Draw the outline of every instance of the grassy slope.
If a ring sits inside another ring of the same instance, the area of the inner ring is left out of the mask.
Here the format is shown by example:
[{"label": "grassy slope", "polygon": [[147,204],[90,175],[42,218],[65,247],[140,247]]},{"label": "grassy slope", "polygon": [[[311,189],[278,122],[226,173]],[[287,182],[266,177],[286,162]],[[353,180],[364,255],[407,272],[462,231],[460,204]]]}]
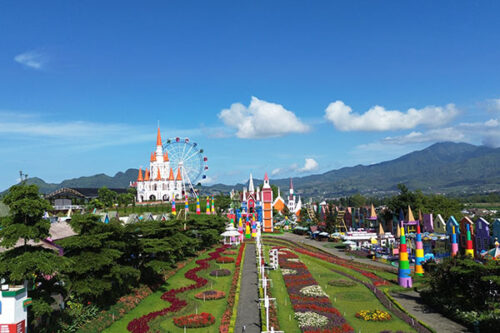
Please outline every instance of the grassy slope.
[{"label": "grassy slope", "polygon": [[[150,322],[151,329],[160,329],[161,332],[183,332],[184,330],[175,326],[172,319],[174,317],[195,313],[196,309],[200,312],[207,312],[213,314],[216,319],[215,324],[209,327],[197,329],[188,330],[193,333],[214,333],[218,331],[220,320],[227,304],[226,298],[217,300],[203,302],[194,298],[194,295],[202,291],[212,289],[222,290],[228,293],[230,288],[230,283],[232,276],[221,277],[217,278],[211,277],[209,274],[213,269],[222,268],[230,269],[233,274],[234,270],[234,263],[228,264],[218,264],[212,261],[209,269],[198,272],[198,276],[203,277],[210,280],[204,288],[192,290],[186,293],[178,294],[179,299],[188,299],[188,305],[179,312],[169,314]],[[197,266],[196,260],[208,257],[208,254],[204,254],[195,260],[172,276],[162,288],[141,302],[137,307],[107,329],[104,333],[119,333],[128,332],[126,327],[130,321],[134,319],[155,311],[168,307],[170,303],[163,301],[160,297],[164,292],[172,288],[177,288],[190,285],[193,281],[185,278],[184,275],[187,271]],[[236,259],[236,254],[230,256]]]}]

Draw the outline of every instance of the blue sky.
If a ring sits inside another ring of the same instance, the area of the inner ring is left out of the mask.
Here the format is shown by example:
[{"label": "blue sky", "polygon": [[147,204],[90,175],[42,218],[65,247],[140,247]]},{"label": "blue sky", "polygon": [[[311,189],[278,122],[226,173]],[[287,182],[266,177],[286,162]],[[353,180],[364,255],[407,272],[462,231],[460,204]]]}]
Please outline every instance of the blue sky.
[{"label": "blue sky", "polygon": [[228,183],[245,180],[250,171],[260,178],[266,170],[274,177],[299,176],[351,165],[373,163],[396,157],[439,141],[461,141],[500,147],[500,26],[498,1],[425,1],[416,3],[403,1],[315,1],[268,1],[243,3],[231,1],[147,1],[65,1],[13,1],[0,3],[0,151],[2,155],[0,189],[16,182],[19,170],[51,182],[58,182],[68,178],[99,173],[113,174],[133,167],[146,166],[150,152],[154,149],[157,121],[165,137],[188,136],[204,148],[209,159],[209,181]]}]

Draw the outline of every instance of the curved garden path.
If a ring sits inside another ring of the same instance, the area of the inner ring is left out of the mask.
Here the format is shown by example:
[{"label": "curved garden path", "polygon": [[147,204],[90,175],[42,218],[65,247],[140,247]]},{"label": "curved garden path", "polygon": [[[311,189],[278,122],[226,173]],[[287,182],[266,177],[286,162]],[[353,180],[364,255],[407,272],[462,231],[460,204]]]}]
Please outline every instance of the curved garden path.
[{"label": "curved garden path", "polygon": [[[245,256],[241,280],[241,285],[238,305],[238,309],[234,333],[246,332],[244,333],[256,333],[261,332],[261,326],[259,305],[258,282],[256,255],[256,247],[254,243],[246,243]],[[243,326],[245,326],[245,331],[243,331]]]},{"label": "curved garden path", "polygon": [[197,260],[196,263],[199,266],[186,272],[185,277],[196,282],[190,285],[175,289],[171,289],[163,294],[161,297],[164,301],[170,302],[170,306],[159,311],[153,312],[131,321],[127,327],[128,331],[135,333],[145,333],[149,331],[149,321],[166,314],[170,312],[176,312],[187,306],[187,301],[177,298],[177,294],[183,293],[190,290],[200,288],[208,283],[207,279],[197,276],[197,272],[206,269],[210,267],[209,261],[217,259],[226,248],[227,247],[223,246],[210,253],[208,258]]},{"label": "curved garden path", "polygon": [[[431,327],[437,332],[455,332],[453,333],[469,332],[465,327],[451,320],[439,313],[431,309],[423,304],[418,293],[412,290],[408,290],[407,292],[393,293],[391,296],[395,298],[409,313],[419,320],[425,323]],[[283,234],[270,236],[308,245],[315,247],[323,251],[343,259],[356,262],[368,266],[375,266],[387,269],[389,266],[380,262],[370,261],[346,255],[345,253],[335,248],[328,248],[321,245],[324,243],[309,239],[305,237],[291,233],[285,233]]]}]

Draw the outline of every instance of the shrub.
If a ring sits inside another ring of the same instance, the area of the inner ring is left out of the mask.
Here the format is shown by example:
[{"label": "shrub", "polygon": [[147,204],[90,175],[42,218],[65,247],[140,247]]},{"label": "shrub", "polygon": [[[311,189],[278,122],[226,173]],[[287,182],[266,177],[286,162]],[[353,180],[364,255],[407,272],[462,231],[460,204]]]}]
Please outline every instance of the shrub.
[{"label": "shrub", "polygon": [[173,321],[175,325],[181,328],[197,328],[206,327],[211,325],[215,323],[215,317],[211,314],[203,312],[199,314],[193,314],[174,318]]},{"label": "shrub", "polygon": [[327,283],[331,286],[342,287],[349,287],[354,286],[357,284],[353,281],[341,279],[335,279],[337,280],[332,280]]}]

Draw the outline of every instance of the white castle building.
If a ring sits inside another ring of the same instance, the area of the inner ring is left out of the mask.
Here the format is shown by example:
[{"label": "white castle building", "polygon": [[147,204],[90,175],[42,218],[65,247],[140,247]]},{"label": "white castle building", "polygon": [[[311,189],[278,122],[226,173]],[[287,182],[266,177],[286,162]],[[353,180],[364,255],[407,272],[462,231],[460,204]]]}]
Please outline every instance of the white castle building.
[{"label": "white castle building", "polygon": [[[182,200],[184,194],[183,180],[181,166],[176,166],[175,172],[170,163],[167,151],[163,152],[160,130],[158,127],[157,138],[156,151],[151,154],[150,163],[150,167],[146,169],[143,176],[142,168],[140,168],[136,183],[130,183],[137,188],[137,202],[154,201],[161,201]],[[174,178],[174,172],[176,175]]]}]

